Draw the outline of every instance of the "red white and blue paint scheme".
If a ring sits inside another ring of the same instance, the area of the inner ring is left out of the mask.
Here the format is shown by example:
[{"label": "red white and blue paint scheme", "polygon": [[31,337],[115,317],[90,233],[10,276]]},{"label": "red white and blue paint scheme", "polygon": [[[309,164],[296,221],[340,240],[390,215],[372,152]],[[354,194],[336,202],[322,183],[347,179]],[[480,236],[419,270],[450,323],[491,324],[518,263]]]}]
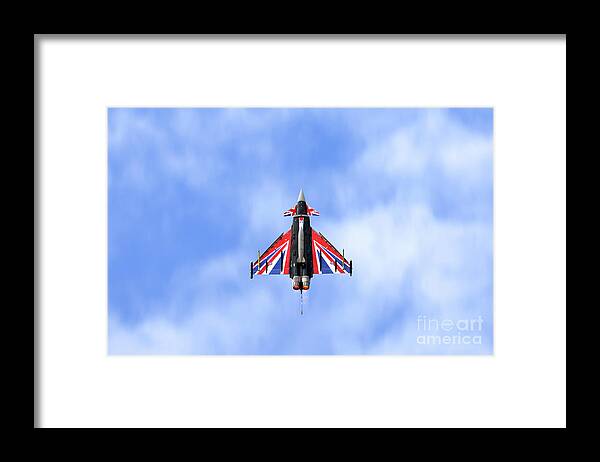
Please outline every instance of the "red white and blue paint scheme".
[{"label": "red white and blue paint scheme", "polygon": [[292,216],[292,224],[290,229],[283,233],[262,254],[258,251],[258,259],[250,263],[250,277],[261,275],[288,275],[292,280],[292,289],[301,291],[310,289],[310,279],[317,274],[329,274],[352,275],[352,262],[345,259],[344,252],[340,253],[322,234],[311,227],[310,218],[314,216],[319,216],[319,212],[307,204],[302,190],[301,189],[296,205],[288,210],[284,211],[283,216]]}]

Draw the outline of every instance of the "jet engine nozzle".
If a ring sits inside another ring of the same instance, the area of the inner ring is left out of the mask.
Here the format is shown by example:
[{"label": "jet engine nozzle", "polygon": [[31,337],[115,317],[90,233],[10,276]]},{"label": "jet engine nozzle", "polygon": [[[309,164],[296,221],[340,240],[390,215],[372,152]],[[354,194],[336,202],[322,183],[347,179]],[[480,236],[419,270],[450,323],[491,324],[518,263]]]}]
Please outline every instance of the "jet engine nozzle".
[{"label": "jet engine nozzle", "polygon": [[292,285],[294,290],[299,290],[300,288],[300,276],[294,276],[293,279]]},{"label": "jet engine nozzle", "polygon": [[310,286],[310,280],[309,276],[302,276],[302,284],[303,290],[308,290]]}]

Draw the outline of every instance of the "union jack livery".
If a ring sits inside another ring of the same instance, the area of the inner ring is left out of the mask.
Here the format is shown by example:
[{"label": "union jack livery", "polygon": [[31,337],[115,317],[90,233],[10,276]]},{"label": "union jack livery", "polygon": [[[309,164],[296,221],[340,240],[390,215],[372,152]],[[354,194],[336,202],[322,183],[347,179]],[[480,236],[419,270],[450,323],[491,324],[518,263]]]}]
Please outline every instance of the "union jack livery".
[{"label": "union jack livery", "polygon": [[258,259],[250,263],[250,277],[252,278],[256,275],[288,275],[292,280],[292,289],[301,291],[310,289],[310,281],[314,274],[331,274],[352,275],[352,260],[348,261],[344,256],[344,252],[340,253],[322,234],[311,227],[310,216],[319,216],[319,212],[306,203],[303,191],[301,189],[296,205],[283,213],[284,216],[291,216],[293,221],[290,229],[283,233],[262,254],[258,251]]}]

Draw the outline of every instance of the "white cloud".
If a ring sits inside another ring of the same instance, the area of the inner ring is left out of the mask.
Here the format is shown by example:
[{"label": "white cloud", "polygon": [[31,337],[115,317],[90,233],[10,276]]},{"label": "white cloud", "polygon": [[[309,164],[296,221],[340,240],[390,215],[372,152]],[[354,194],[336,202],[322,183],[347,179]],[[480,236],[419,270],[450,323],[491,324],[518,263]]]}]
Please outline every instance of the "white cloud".
[{"label": "white cloud", "polygon": [[153,193],[174,181],[180,182],[193,190],[201,190],[223,180],[234,159],[228,158],[226,146],[233,140],[244,140],[237,152],[247,162],[266,161],[275,154],[270,141],[269,128],[276,121],[281,124],[288,118],[286,111],[252,111],[245,109],[228,109],[202,114],[197,111],[182,109],[173,109],[160,112],[133,112],[127,109],[111,109],[110,121],[109,148],[111,159],[111,187],[123,186]]}]

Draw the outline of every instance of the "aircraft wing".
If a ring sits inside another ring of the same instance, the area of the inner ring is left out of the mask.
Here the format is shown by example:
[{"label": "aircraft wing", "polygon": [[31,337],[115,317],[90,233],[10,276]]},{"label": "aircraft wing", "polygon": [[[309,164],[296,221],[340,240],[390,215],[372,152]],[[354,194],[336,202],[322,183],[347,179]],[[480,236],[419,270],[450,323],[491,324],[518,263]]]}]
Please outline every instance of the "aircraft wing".
[{"label": "aircraft wing", "polygon": [[289,274],[289,249],[291,237],[291,228],[286,232],[282,233],[269,247],[267,250],[260,255],[260,259],[253,262],[251,268],[251,277],[258,275],[270,275]]},{"label": "aircraft wing", "polygon": [[313,255],[313,274],[351,274],[352,271],[351,266],[349,261],[343,257],[341,253],[319,232],[313,228],[312,231]]}]

